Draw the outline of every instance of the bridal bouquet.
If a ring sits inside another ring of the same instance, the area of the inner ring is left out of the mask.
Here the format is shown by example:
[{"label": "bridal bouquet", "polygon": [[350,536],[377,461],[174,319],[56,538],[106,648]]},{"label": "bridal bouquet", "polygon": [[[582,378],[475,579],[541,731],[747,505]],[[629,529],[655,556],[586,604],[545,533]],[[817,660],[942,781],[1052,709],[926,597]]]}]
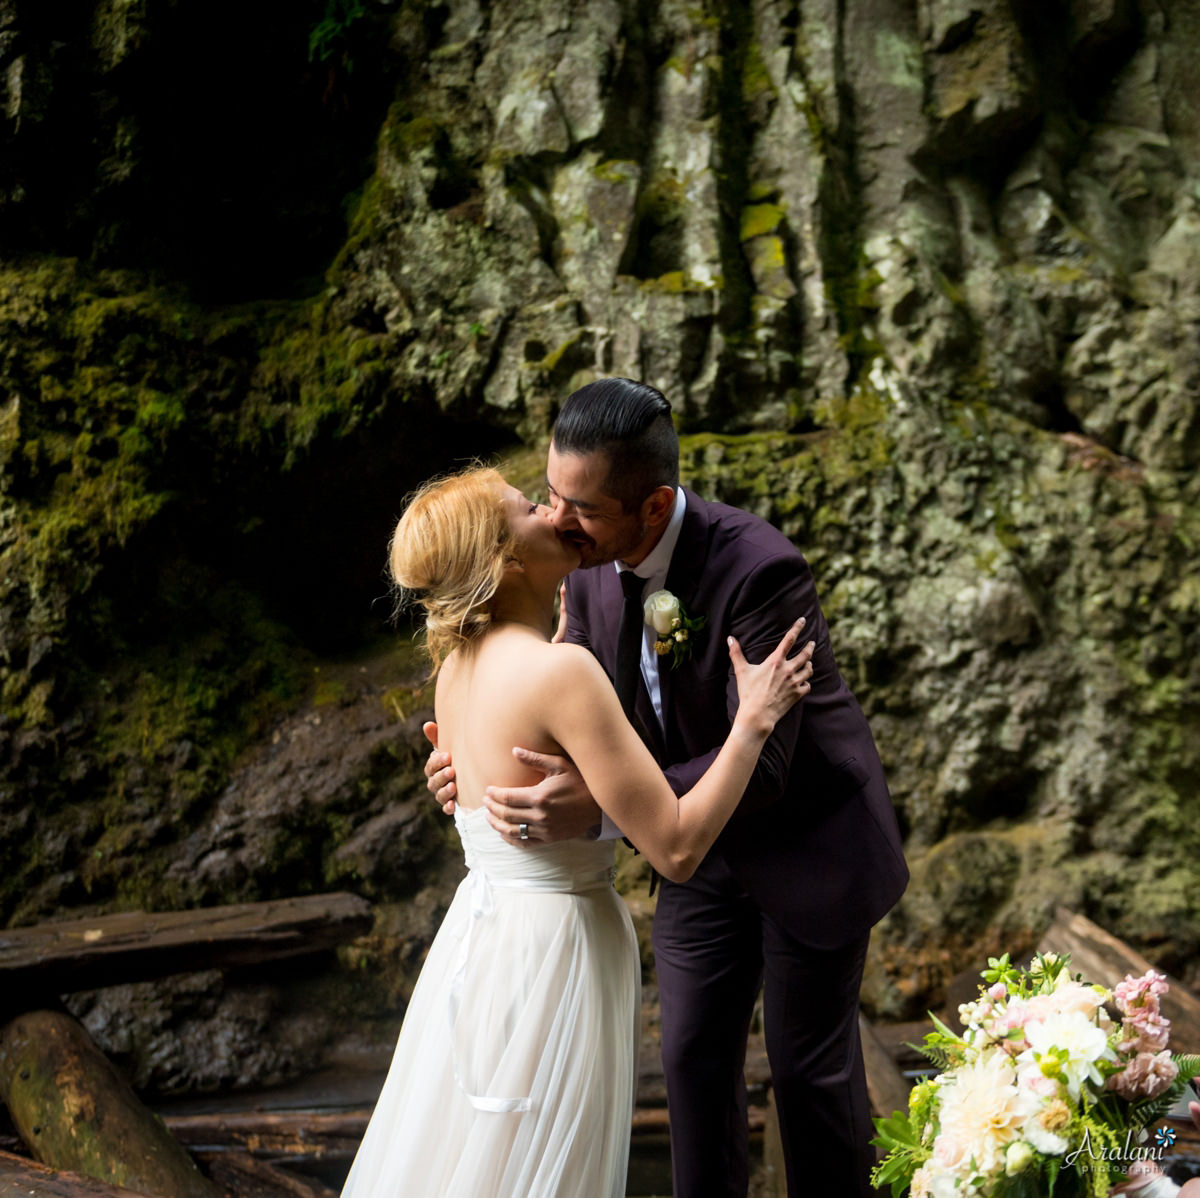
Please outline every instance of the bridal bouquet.
[{"label": "bridal bouquet", "polygon": [[1104,1198],[1134,1160],[1159,1160],[1176,1135],[1169,1127],[1147,1134],[1200,1069],[1200,1056],[1174,1056],[1167,1050],[1169,1023],[1161,1014],[1160,999],[1169,987],[1161,974],[1128,977],[1111,991],[1069,975],[1069,958],[1040,953],[1025,971],[1011,965],[1008,955],[990,960],[977,1000],[958,1008],[966,1030],[959,1036],[937,1020],[922,1050],[942,1072],[912,1088],[908,1112],[877,1121],[877,1144],[888,1153],[873,1173],[874,1184],[916,1198]]}]

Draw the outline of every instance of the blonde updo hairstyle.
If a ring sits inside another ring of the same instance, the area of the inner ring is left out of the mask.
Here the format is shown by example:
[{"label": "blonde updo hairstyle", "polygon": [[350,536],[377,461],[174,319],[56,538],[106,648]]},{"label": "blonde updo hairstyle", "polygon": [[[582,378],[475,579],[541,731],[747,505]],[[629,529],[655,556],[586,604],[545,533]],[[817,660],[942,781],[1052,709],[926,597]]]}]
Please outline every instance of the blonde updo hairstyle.
[{"label": "blonde updo hairstyle", "polygon": [[514,537],[503,502],[505,481],[495,469],[476,466],[451,476],[427,482],[411,497],[391,539],[388,564],[402,601],[412,596],[425,611],[426,647],[432,660],[434,676],[450,651],[471,646],[492,623],[491,604],[507,566],[514,561]]}]

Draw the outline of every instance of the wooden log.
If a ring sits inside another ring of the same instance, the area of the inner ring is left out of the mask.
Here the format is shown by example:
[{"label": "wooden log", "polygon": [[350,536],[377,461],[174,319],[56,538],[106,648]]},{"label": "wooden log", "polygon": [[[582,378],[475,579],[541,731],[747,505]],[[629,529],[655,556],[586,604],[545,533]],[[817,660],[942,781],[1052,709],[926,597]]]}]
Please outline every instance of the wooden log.
[{"label": "wooden log", "polygon": [[22,1014],[0,1029],[0,1094],[18,1131],[38,1162],[79,1173],[114,1185],[167,1198],[218,1198],[219,1190],[201,1174],[189,1156],[152,1112],[146,1109],[78,1022],[60,1011],[41,1011]]},{"label": "wooden log", "polygon": [[[1082,915],[1060,908],[1038,947],[1040,952],[1070,953],[1072,974],[1081,973],[1085,979],[1111,988],[1129,974],[1140,976],[1155,966],[1125,943]],[[1176,1053],[1200,1053],[1200,1001],[1178,981],[1168,975],[1170,991],[1162,1000],[1163,1014],[1171,1020],[1170,1047]]]},{"label": "wooden log", "polygon": [[78,1173],[57,1170],[6,1151],[0,1151],[0,1198],[141,1198],[135,1191],[104,1183]]},{"label": "wooden log", "polygon": [[166,1127],[179,1142],[196,1151],[235,1150],[261,1157],[291,1157],[315,1160],[353,1158],[363,1137],[371,1114],[369,1107],[336,1113],[303,1111],[253,1111],[163,1117]]},{"label": "wooden log", "polygon": [[860,1014],[859,1024],[868,1094],[872,1111],[876,1117],[888,1118],[897,1110],[907,1111],[910,1084],[897,1066],[890,1052],[877,1035],[869,1021]]},{"label": "wooden log", "polygon": [[339,1198],[336,1191],[313,1178],[303,1178],[268,1161],[261,1160],[248,1153],[200,1154],[215,1182],[232,1198]]},{"label": "wooden log", "polygon": [[[645,1135],[663,1134],[669,1131],[669,1115],[667,1107],[639,1107],[634,1109],[632,1116],[632,1132],[634,1136]],[[750,1106],[747,1113],[747,1124],[751,1135],[762,1133],[766,1123],[765,1108]]]},{"label": "wooden log", "polygon": [[31,992],[54,995],[206,969],[250,965],[332,948],[370,930],[373,922],[370,903],[345,892],[257,903],[162,913],[134,912],[13,929],[0,929],[0,993]]}]

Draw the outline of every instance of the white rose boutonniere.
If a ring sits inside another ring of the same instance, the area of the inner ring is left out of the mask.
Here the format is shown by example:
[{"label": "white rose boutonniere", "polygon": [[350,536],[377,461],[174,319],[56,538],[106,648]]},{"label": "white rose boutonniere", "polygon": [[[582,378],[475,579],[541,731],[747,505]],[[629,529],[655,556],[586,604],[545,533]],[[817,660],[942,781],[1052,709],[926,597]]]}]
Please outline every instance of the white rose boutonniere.
[{"label": "white rose boutonniere", "polygon": [[654,649],[660,657],[671,653],[673,668],[690,658],[692,650],[691,634],[700,631],[707,623],[707,617],[689,617],[684,611],[677,597],[667,590],[658,590],[646,598],[644,605],[645,622],[653,628],[656,634]]}]

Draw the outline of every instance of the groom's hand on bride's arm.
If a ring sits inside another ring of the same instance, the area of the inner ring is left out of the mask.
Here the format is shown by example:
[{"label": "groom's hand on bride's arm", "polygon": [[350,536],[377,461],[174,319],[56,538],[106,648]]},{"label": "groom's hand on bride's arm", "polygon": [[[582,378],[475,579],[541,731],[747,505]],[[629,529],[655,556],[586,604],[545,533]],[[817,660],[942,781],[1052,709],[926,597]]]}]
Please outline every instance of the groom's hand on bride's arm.
[{"label": "groom's hand on bride's arm", "polygon": [[[544,775],[541,781],[531,786],[516,788],[487,787],[483,799],[489,822],[506,840],[515,845],[530,841],[553,842],[585,836],[601,823],[601,811],[570,758],[543,754],[517,747],[512,752],[521,762]],[[520,832],[523,823],[528,834],[522,839]]]},{"label": "groom's hand on bride's arm", "polygon": [[452,815],[455,809],[456,787],[454,780],[455,773],[449,754],[438,751],[438,730],[436,722],[428,721],[422,725],[422,731],[433,747],[425,765],[426,785],[446,815]]}]

